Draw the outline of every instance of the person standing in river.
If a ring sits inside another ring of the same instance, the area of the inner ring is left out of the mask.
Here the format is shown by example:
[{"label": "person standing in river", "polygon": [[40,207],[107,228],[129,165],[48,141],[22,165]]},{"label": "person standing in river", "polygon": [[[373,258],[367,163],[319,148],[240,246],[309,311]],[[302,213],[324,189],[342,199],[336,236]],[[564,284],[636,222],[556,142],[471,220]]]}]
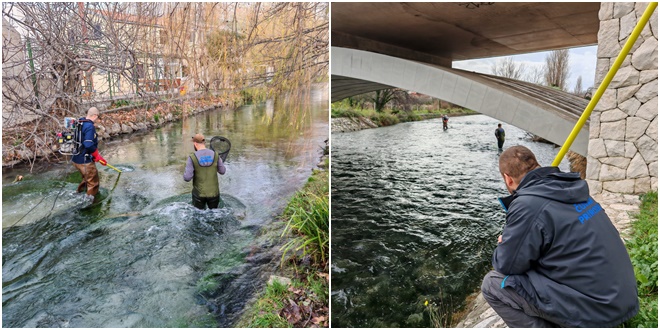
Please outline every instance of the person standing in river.
[{"label": "person standing in river", "polygon": [[587,182],[581,179],[579,173],[563,173],[556,167],[541,167],[530,150],[522,146],[513,146],[503,152],[499,159],[499,168],[510,196],[501,198],[500,202],[507,212],[505,225],[492,258],[493,269],[483,278],[482,291],[484,298],[506,323],[510,327],[615,327],[636,315],[639,309],[636,281],[630,258],[618,232],[601,206],[590,197]]},{"label": "person standing in river", "polygon": [[501,123],[498,123],[498,127],[495,131],[495,135],[497,139],[498,147],[498,151],[501,152],[503,151],[503,146],[505,138],[505,132],[503,128]]},{"label": "person standing in river", "polygon": [[205,139],[203,135],[198,133],[192,139],[195,151],[188,157],[183,177],[186,182],[193,180],[192,201],[193,205],[200,209],[205,209],[207,205],[211,209],[218,208],[220,200],[219,193],[219,185],[217,173],[224,175],[226,171],[226,168],[218,153],[205,147]]},{"label": "person standing in river", "polygon": [[95,106],[88,109],[86,117],[80,118],[77,124],[81,125],[81,148],[80,152],[72,157],[73,164],[82,176],[82,180],[77,189],[79,193],[85,190],[87,194],[91,199],[95,200],[100,188],[100,181],[95,162],[99,162],[103,166],[107,165],[106,160],[98,153],[98,142],[97,135],[95,130],[94,123],[99,117],[99,111]]}]

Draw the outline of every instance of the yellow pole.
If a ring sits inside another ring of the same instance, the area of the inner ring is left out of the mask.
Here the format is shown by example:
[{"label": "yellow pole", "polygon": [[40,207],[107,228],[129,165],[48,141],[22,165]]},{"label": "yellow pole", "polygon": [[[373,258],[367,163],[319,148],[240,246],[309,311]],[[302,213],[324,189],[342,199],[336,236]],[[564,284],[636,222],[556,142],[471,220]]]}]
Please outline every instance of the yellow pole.
[{"label": "yellow pole", "polygon": [[658,3],[656,2],[650,2],[644,13],[631,34],[618,56],[594,95],[566,140],[553,162],[551,166],[558,166],[589,117],[604,92],[617,72],[625,58],[653,13]]},{"label": "yellow pole", "polygon": [[106,166],[107,166],[116,171],[120,173],[122,173],[122,171],[107,163],[106,162]]}]

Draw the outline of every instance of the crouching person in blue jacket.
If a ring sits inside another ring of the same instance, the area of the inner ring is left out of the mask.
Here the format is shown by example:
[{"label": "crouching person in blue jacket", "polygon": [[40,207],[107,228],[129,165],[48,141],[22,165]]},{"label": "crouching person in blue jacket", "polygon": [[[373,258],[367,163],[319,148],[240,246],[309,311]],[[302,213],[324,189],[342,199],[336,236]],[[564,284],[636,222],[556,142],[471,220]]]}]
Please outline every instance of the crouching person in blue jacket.
[{"label": "crouching person in blue jacket", "polygon": [[630,258],[618,232],[601,206],[590,197],[587,183],[576,173],[561,173],[557,167],[541,167],[530,150],[521,146],[514,146],[502,153],[499,159],[499,167],[510,196],[499,199],[507,211],[505,227],[494,252],[492,262],[494,269],[485,276],[482,285],[483,296],[509,327],[611,327],[616,326],[635,316],[639,309],[635,277]]}]

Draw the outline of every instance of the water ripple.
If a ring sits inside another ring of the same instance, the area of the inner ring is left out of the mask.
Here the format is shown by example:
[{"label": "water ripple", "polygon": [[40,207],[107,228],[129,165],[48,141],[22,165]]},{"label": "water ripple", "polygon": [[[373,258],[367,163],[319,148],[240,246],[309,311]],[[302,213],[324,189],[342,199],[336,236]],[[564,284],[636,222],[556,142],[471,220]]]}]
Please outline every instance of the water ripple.
[{"label": "water ripple", "polygon": [[[424,312],[424,300],[451,302],[458,305],[479,286],[482,277],[490,267],[490,258],[505,215],[496,198],[507,194],[497,167],[498,157],[493,132],[498,122],[486,116],[452,117],[451,129],[443,133],[440,120],[398,124],[394,126],[357,132],[332,134],[332,325],[338,327],[423,327],[431,325],[425,313],[422,321],[410,315]],[[522,144],[533,150],[542,164],[549,164],[557,151],[552,146],[527,141],[524,131],[506,126],[508,140],[505,145]]]}]

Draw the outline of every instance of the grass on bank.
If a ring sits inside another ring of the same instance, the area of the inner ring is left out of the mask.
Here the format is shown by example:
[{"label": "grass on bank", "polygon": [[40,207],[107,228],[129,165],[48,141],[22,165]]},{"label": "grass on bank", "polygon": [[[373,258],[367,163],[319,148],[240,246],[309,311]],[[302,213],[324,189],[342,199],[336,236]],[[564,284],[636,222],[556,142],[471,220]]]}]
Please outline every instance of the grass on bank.
[{"label": "grass on bank", "polygon": [[634,268],[637,284],[640,307],[639,313],[633,318],[623,324],[624,327],[631,328],[635,327],[658,328],[658,197],[657,192],[650,192],[640,197],[642,201],[639,214],[635,215],[636,220],[632,222],[632,227],[631,238],[625,241]]},{"label": "grass on bank", "polygon": [[405,111],[393,109],[386,109],[382,112],[378,112],[372,109],[353,108],[349,106],[342,101],[332,103],[331,110],[331,118],[338,118],[342,117],[353,118],[359,118],[361,117],[368,118],[378,126],[389,126],[404,122],[417,121],[425,119],[438,118],[446,114],[450,116],[473,114],[477,112],[463,108],[458,108],[427,110],[417,110]]},{"label": "grass on bank", "polygon": [[289,241],[283,246],[282,269],[284,276],[293,277],[291,284],[285,285],[275,281],[267,286],[264,292],[245,314],[237,325],[239,327],[328,327],[329,286],[328,265],[329,239],[329,201],[328,194],[329,188],[328,171],[315,170],[305,185],[289,202],[283,213],[286,224],[283,234]]}]

